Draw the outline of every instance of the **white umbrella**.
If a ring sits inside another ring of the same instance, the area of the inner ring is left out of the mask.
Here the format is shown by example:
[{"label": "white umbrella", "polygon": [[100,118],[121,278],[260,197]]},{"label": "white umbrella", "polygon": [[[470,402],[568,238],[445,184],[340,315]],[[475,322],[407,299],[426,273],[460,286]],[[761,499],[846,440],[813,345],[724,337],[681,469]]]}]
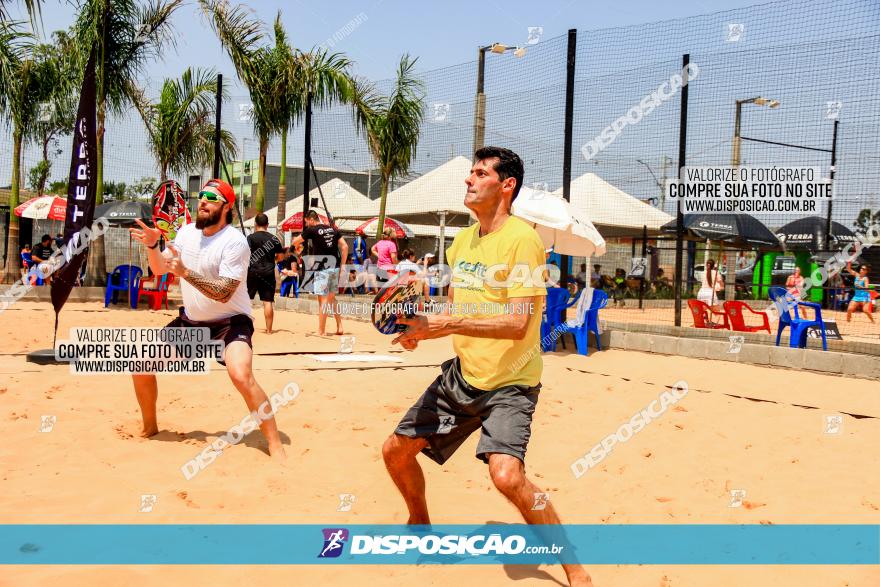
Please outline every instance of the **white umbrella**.
[{"label": "white umbrella", "polygon": [[566,255],[587,257],[603,255],[606,251],[605,241],[593,224],[558,195],[523,187],[513,203],[512,214],[528,222],[536,229],[546,247],[552,247],[558,253]]},{"label": "white umbrella", "polygon": [[25,218],[41,220],[49,219],[54,220],[65,220],[67,200],[61,197],[49,195],[31,199],[21,204],[14,209],[14,213],[18,216]]}]

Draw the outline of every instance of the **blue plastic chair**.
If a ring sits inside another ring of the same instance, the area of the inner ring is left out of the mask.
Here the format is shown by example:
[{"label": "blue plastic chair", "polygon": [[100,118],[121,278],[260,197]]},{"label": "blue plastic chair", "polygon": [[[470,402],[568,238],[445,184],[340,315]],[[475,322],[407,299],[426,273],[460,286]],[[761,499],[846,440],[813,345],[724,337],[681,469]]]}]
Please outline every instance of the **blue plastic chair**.
[{"label": "blue plastic chair", "polygon": [[[562,319],[563,311],[576,303],[579,297],[580,292],[569,301],[568,300],[570,294],[568,288],[551,287],[547,287],[546,305],[541,325],[541,337],[542,351],[556,351],[556,342],[569,330]],[[551,336],[554,331],[560,332],[559,336]],[[564,340],[563,347],[565,348]]]},{"label": "blue plastic chair", "polygon": [[[776,346],[779,346],[782,332],[786,327],[790,328],[789,347],[794,348],[806,348],[809,328],[814,326],[820,329],[823,350],[827,351],[827,343],[824,322],[821,315],[821,307],[818,303],[808,302],[798,300],[781,287],[770,287],[769,296],[776,306],[779,314],[779,320],[776,341]],[[815,313],[814,319],[799,319],[799,306],[812,308]]]},{"label": "blue plastic chair", "polygon": [[[142,269],[136,266],[120,265],[115,268],[113,272],[107,274],[107,285],[105,293],[105,307],[108,307],[112,299],[113,304],[118,304],[118,295],[120,291],[124,291],[128,292],[129,300],[133,304],[132,308],[137,306],[137,285],[143,273]],[[117,278],[118,283],[114,283],[114,277]]]},{"label": "blue plastic chair", "polygon": [[578,353],[588,356],[588,339],[589,332],[594,333],[596,344],[596,349],[601,351],[599,328],[599,310],[607,306],[608,294],[602,290],[594,289],[593,291],[590,308],[586,311],[584,321],[582,325],[569,329],[574,337]]}]

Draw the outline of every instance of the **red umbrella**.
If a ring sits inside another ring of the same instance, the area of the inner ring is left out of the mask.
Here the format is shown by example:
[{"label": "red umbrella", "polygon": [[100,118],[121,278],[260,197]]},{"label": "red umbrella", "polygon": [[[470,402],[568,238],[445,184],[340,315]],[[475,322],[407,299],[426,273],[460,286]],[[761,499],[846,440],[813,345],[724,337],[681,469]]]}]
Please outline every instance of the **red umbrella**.
[{"label": "red umbrella", "polygon": [[[303,212],[297,212],[284,221],[281,226],[281,230],[284,231],[301,232],[303,229]],[[330,224],[329,218],[319,212],[319,221],[323,224]]]},{"label": "red umbrella", "polygon": [[40,220],[65,220],[67,199],[55,196],[42,196],[44,197],[33,198],[17,206],[14,210],[15,216]]},{"label": "red umbrella", "polygon": [[[396,238],[412,238],[414,235],[413,231],[407,225],[387,216],[384,221],[384,228],[390,228],[394,230]],[[360,225],[355,230],[356,233],[361,234],[375,235],[377,231],[379,217],[375,217]]]}]

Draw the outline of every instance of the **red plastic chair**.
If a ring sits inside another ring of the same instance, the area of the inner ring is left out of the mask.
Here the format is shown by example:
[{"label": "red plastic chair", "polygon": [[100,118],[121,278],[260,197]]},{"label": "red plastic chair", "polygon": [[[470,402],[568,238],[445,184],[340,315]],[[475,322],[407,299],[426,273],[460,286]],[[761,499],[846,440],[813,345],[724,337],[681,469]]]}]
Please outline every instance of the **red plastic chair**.
[{"label": "red plastic chair", "polygon": [[[692,314],[695,328],[718,329],[729,329],[728,317],[726,313],[714,310],[704,302],[694,299],[688,299],[688,305]],[[710,321],[713,315],[723,317],[723,324]]]},{"label": "red plastic chair", "polygon": [[137,303],[139,303],[142,296],[147,298],[150,309],[156,310],[160,310],[163,300],[165,305],[165,310],[169,309],[168,304],[168,288],[174,281],[174,275],[170,273],[160,276],[158,289],[145,289],[143,286],[144,282],[151,283],[156,279],[156,275],[141,279],[138,288],[138,292]]},{"label": "red plastic chair", "polygon": [[[765,329],[768,333],[772,334],[770,327],[768,315],[764,312],[755,311],[746,303],[742,301],[726,301],[723,305],[725,312],[729,319],[731,330],[741,332],[757,332]],[[759,326],[746,326],[744,310],[747,310],[753,314],[762,318],[763,323]]]}]

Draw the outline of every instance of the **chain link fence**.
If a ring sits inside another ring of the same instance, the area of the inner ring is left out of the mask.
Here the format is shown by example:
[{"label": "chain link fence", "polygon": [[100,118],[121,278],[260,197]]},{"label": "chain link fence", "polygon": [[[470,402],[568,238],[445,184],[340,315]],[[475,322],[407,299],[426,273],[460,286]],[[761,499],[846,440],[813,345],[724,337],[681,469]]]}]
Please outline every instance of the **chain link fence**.
[{"label": "chain link fence", "polygon": [[[835,120],[838,124],[832,220],[854,233],[863,233],[870,223],[863,211],[880,216],[880,77],[875,74],[880,51],[880,7],[875,0],[785,0],[717,13],[628,27],[576,31],[571,201],[595,223],[609,243],[604,257],[571,259],[570,275],[582,282],[592,281],[609,291],[608,321],[674,325],[675,231],[662,226],[675,221],[677,204],[664,196],[664,183],[678,175],[679,166],[739,165],[818,168],[829,177]],[[539,31],[531,31],[523,54],[486,52],[484,72],[485,118],[484,144],[504,146],[516,151],[525,162],[525,185],[562,193],[568,35],[541,39]],[[797,265],[807,276],[834,251],[747,246],[739,250],[715,241],[691,240],[684,243],[682,270],[682,326],[692,326],[687,300],[696,296],[707,259],[718,263],[729,286],[719,296],[744,300],[760,311],[768,305],[766,288],[755,285],[757,275],[764,275],[763,285],[782,285]],[[425,116],[411,175],[392,184],[392,190],[459,157],[470,158],[474,146],[477,61],[419,73],[425,88]],[[312,158],[322,181],[336,176],[372,200],[379,196],[380,179],[364,137],[357,132],[349,106],[338,106],[313,113]],[[256,183],[265,182],[265,210],[277,205],[280,140],[270,143],[266,178],[257,177],[257,144],[248,115],[250,99],[239,91],[223,104],[222,127],[235,135],[240,160],[227,162],[227,175],[251,208]],[[132,111],[107,123],[104,178],[130,186],[158,176],[139,117]],[[860,313],[847,322],[845,308],[853,290],[850,274],[817,286],[806,296],[822,305],[825,320],[835,320],[843,339],[866,345],[880,345],[880,327]],[[302,194],[303,130],[300,125],[289,132],[287,147],[287,199]],[[688,85],[686,159],[679,161],[681,89],[670,89],[669,80],[681,71],[685,53],[698,73]],[[51,180],[64,179],[69,159],[69,137],[63,137],[54,152]],[[108,268],[127,262],[128,238],[121,232],[107,249]],[[0,145],[0,188],[9,184],[11,144],[6,126]],[[425,202],[464,197],[464,176],[440,193],[423,193]],[[880,247],[863,249],[859,261],[871,264],[870,282],[880,282]],[[804,214],[755,215],[772,233]],[[178,180],[192,193],[210,175],[210,169],[195,169]],[[417,255],[438,250],[440,237],[432,235],[413,242]],[[40,161],[40,148],[32,144],[24,152],[23,175]],[[633,259],[648,258],[644,279],[632,279]],[[733,154],[737,100],[741,103],[739,154]],[[444,219],[452,228],[467,225],[468,218],[461,214]],[[749,100],[759,97],[779,102],[774,109]],[[43,228],[31,225],[30,242],[35,242]],[[390,91],[392,80],[378,82],[379,90]],[[827,211],[823,203],[814,215],[825,218]],[[155,98],[158,86],[146,90]]]}]

